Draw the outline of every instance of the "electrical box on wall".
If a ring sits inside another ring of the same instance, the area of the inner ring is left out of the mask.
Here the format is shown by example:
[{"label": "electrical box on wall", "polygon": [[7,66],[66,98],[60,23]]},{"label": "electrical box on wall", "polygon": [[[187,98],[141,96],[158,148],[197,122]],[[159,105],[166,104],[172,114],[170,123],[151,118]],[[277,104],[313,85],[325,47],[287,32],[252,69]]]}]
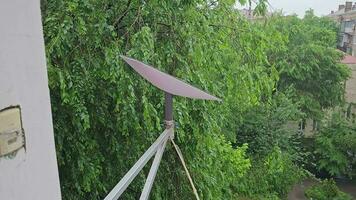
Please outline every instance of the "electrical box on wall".
[{"label": "electrical box on wall", "polygon": [[0,157],[1,157],[14,152],[25,146],[25,139],[23,130],[22,126],[21,113],[20,107],[10,107],[2,110],[0,110]]}]

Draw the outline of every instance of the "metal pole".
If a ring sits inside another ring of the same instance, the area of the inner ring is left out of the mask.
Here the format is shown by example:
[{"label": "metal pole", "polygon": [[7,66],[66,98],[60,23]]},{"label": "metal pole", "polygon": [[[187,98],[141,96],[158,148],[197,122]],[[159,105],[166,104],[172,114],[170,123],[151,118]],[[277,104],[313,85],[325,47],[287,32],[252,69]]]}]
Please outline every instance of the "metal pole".
[{"label": "metal pole", "polygon": [[149,148],[140,158],[134,165],[125,175],[120,181],[110,192],[105,198],[104,200],[117,200],[125,190],[132,181],[147,163],[150,159],[156,152],[163,142],[165,142],[170,138],[173,133],[173,128],[169,128],[171,129],[165,129],[165,130],[159,137]]},{"label": "metal pole", "polygon": [[167,140],[162,143],[159,149],[158,149],[152,164],[147,178],[142,192],[140,198],[140,200],[146,200],[149,198],[150,192],[152,188],[154,180],[156,176],[158,168],[159,168],[160,162],[162,158],[164,151],[168,138],[167,139]]},{"label": "metal pole", "polygon": [[173,119],[173,95],[169,93],[165,92],[165,121],[172,121]]}]

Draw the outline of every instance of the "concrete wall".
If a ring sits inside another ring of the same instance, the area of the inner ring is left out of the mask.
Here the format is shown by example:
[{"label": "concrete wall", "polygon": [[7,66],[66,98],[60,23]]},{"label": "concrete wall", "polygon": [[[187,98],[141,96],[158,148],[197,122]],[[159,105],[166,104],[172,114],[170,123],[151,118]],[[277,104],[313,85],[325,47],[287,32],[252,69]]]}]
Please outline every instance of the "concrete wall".
[{"label": "concrete wall", "polygon": [[22,119],[26,140],[26,149],[22,148],[13,156],[0,158],[0,200],[56,200],[61,199],[55,150],[53,132],[49,92],[47,81],[47,77],[44,44],[40,12],[40,0],[0,0],[0,110],[11,105],[20,105],[22,110]]},{"label": "concrete wall", "polygon": [[352,73],[351,77],[346,83],[346,102],[351,103],[356,103],[356,64],[348,64],[348,67],[351,69]]}]

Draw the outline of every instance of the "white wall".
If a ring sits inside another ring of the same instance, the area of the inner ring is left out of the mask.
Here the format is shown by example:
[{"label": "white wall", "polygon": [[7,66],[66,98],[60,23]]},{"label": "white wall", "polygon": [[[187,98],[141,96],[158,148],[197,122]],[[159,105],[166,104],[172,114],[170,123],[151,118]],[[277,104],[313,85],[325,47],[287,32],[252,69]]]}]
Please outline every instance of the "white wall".
[{"label": "white wall", "polygon": [[26,140],[26,150],[22,149],[12,158],[0,158],[0,200],[56,200],[61,199],[53,133],[52,120],[48,87],[43,35],[40,12],[40,4],[39,0],[0,0],[0,110],[10,105],[20,105],[22,110],[22,116],[23,124]]}]

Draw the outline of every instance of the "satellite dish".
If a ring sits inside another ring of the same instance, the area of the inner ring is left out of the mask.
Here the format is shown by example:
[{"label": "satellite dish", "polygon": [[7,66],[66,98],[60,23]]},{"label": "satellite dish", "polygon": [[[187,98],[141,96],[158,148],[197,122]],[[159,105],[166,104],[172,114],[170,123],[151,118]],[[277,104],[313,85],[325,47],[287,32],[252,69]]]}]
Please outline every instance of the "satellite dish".
[{"label": "satellite dish", "polygon": [[154,154],[155,156],[152,165],[139,200],[147,200],[153,184],[164,150],[167,141],[170,139],[182,163],[194,192],[196,199],[199,200],[199,197],[180,150],[173,140],[174,136],[173,115],[173,95],[186,97],[194,99],[212,100],[219,101],[222,100],[182,81],[170,75],[160,71],[151,66],[137,60],[125,56],[121,56],[131,67],[145,79],[158,88],[165,92],[165,118],[166,126],[164,131],[158,138],[140,158],[134,165],[111,191],[104,200],[117,200],[132,181],[147,163]]},{"label": "satellite dish", "polygon": [[196,99],[215,100],[220,101],[222,100],[201,90],[182,81],[170,75],[160,71],[151,66],[150,66],[139,61],[125,56],[121,56],[131,67],[145,79],[158,88],[166,92],[177,96],[181,96]]}]

